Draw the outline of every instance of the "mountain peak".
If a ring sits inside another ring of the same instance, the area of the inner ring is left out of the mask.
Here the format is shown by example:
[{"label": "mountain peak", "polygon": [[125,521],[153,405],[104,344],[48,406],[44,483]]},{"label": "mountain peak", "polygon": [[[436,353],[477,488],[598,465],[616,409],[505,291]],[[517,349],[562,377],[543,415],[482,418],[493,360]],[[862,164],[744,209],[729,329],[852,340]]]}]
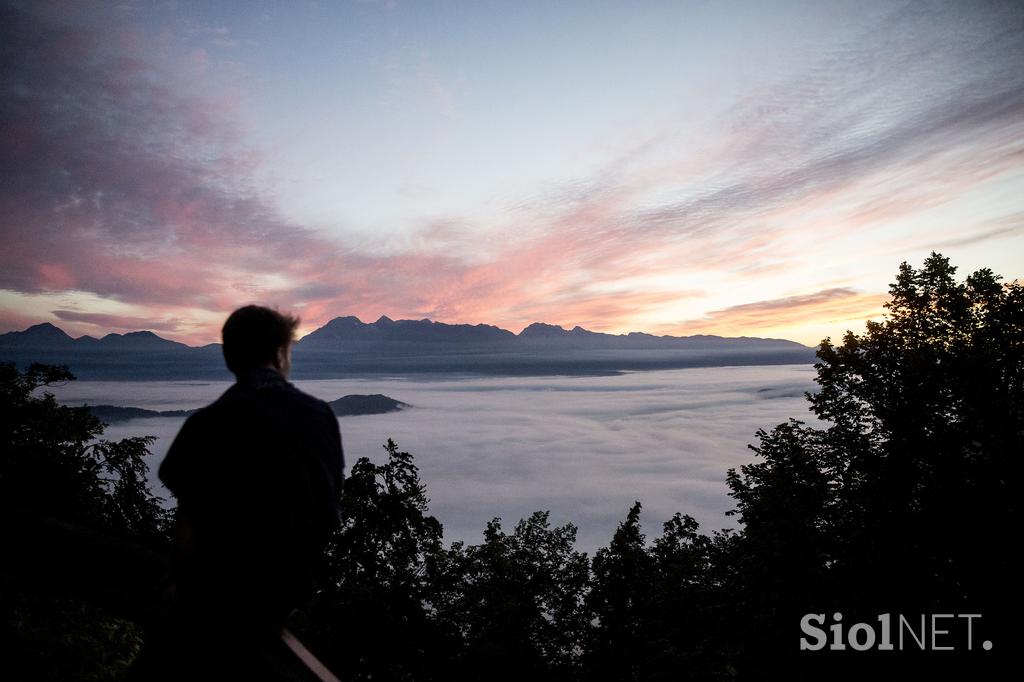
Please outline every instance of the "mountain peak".
[{"label": "mountain peak", "polygon": [[47,322],[31,326],[22,331],[13,331],[0,335],[0,339],[5,346],[24,347],[64,347],[74,344],[74,339],[53,324]]},{"label": "mountain peak", "polygon": [[131,350],[151,350],[187,347],[183,344],[164,338],[151,331],[150,330],[127,332],[123,334],[117,333],[110,333],[102,337],[98,342],[102,346]]},{"label": "mountain peak", "polygon": [[365,324],[357,317],[353,316],[342,316],[331,319],[319,329],[338,328],[348,328],[362,326]]},{"label": "mountain peak", "polygon": [[562,336],[568,332],[561,326],[538,322],[534,322],[520,332],[519,336],[527,338],[536,338]]},{"label": "mountain peak", "polygon": [[375,323],[375,324],[380,325],[389,324],[393,324],[394,320],[385,315],[381,315]]},{"label": "mountain peak", "polygon": [[60,339],[71,339],[71,337],[58,327],[48,322],[44,322],[29,327],[20,333],[39,338]]}]

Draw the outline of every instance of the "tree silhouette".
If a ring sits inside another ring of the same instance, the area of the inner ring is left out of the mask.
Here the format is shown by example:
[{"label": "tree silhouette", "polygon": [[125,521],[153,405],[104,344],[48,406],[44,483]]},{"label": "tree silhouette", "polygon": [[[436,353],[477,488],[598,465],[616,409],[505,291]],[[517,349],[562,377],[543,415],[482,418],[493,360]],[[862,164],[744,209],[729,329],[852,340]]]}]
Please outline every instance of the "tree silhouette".
[{"label": "tree silhouette", "polygon": [[650,552],[640,528],[641,503],[635,502],[616,531],[609,546],[598,550],[594,556],[592,584],[588,597],[588,605],[595,619],[588,650],[587,668],[592,678],[604,676],[622,680],[643,680],[643,669],[650,656],[650,644],[653,633],[653,608],[656,595],[655,575],[656,571],[655,558]]},{"label": "tree silhouette", "polygon": [[583,639],[588,624],[583,602],[590,572],[586,556],[574,550],[576,528],[570,524],[552,529],[547,512],[537,512],[519,522],[512,533],[503,532],[499,518],[487,523],[483,544],[467,546],[457,542],[440,556],[434,571],[431,599],[439,619],[450,624],[461,636],[461,649],[452,667],[458,679],[503,679],[569,680],[575,678]]},{"label": "tree silhouette", "polygon": [[[761,462],[729,471],[728,482],[744,530],[739,540],[737,589],[753,629],[743,636],[746,668],[783,672],[808,660],[791,654],[796,613],[835,609],[868,620],[881,613],[976,613],[984,615],[985,635],[1001,652],[1010,650],[1019,627],[1013,621],[1020,594],[1016,573],[1019,567],[1005,543],[1019,530],[1020,460],[1024,447],[1024,289],[1017,282],[1005,285],[987,268],[957,282],[948,259],[934,252],[919,271],[904,263],[900,268],[884,322],[869,322],[863,336],[848,331],[839,347],[826,338],[818,349],[817,393],[808,396],[813,412],[829,425],[818,430],[793,421],[759,434]],[[925,657],[926,664],[941,669],[944,663]],[[857,663],[877,660],[862,655]]]},{"label": "tree silhouette", "polygon": [[59,405],[51,394],[34,395],[39,388],[75,380],[67,367],[33,364],[23,373],[12,363],[1,363],[0,368],[0,497],[5,505],[34,510],[44,515],[155,538],[166,531],[168,516],[149,489],[145,477],[147,467],[143,459],[154,439],[150,437],[136,437],[115,441],[100,440],[105,425],[85,407],[74,408]]},{"label": "tree silhouette", "polygon": [[390,438],[385,446],[388,461],[378,465],[362,457],[353,466],[344,486],[341,523],[327,549],[327,567],[323,581],[324,587],[294,625],[325,663],[347,679],[405,680],[433,679],[432,662],[443,657],[447,646],[441,634],[430,619],[425,598],[427,558],[440,552],[442,530],[440,522],[427,514],[429,502],[410,453],[401,451]]},{"label": "tree silhouette", "polygon": [[142,630],[124,615],[132,610],[130,603],[149,587],[150,569],[158,570],[159,560],[138,551],[136,546],[166,541],[169,516],[147,487],[144,457],[153,438],[143,437],[112,441],[101,440],[105,426],[86,409],[59,405],[51,393],[39,390],[75,379],[66,367],[33,364],[23,372],[10,362],[0,366],[0,507],[6,547],[0,594],[3,602],[0,636],[5,648],[0,674],[5,679],[111,679],[128,665],[141,643]]}]

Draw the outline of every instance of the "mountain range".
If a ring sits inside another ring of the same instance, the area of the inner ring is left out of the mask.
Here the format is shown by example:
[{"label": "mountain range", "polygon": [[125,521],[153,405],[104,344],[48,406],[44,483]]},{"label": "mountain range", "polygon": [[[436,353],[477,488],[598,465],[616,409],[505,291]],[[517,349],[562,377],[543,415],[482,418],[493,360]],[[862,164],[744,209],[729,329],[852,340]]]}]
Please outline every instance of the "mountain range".
[{"label": "mountain range", "polygon": [[[455,373],[503,375],[604,374],[638,370],[704,366],[811,363],[815,357],[813,349],[788,340],[704,335],[673,337],[634,332],[616,335],[590,331],[578,326],[568,330],[556,325],[533,323],[517,334],[492,325],[449,324],[428,320],[392,320],[385,315],[370,324],[349,316],[336,318],[297,341],[293,348],[293,375],[297,378],[327,378],[357,375],[392,374]],[[77,377],[91,379],[231,379],[223,364],[220,345],[189,346],[145,331],[74,338],[50,323],[41,323],[23,330],[0,335],[0,360],[26,364],[33,361],[69,365]]]}]

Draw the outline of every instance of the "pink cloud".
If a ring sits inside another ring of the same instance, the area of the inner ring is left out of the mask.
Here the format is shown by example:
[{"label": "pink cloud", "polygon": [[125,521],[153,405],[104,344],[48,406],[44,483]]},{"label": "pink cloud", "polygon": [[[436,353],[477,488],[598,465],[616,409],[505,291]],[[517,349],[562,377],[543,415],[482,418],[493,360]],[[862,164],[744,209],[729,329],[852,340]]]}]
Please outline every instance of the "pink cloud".
[{"label": "pink cloud", "polygon": [[15,311],[0,309],[0,329],[9,330],[22,330],[41,321],[39,317],[22,314]]},{"label": "pink cloud", "polygon": [[65,265],[57,263],[39,263],[37,267],[38,278],[40,286],[48,290],[52,290],[56,291],[73,289],[76,285],[76,279]]},{"label": "pink cloud", "polygon": [[57,319],[62,321],[82,323],[98,327],[103,330],[115,329],[132,331],[139,330],[170,332],[177,332],[181,330],[182,321],[174,319],[158,319],[143,317],[81,312],[68,310],[53,310],[52,313]]},{"label": "pink cloud", "polygon": [[[790,263],[805,256],[787,223],[812,210],[836,209],[839,220],[807,229],[828,231],[913,213],[1024,163],[1021,137],[1024,106],[1020,73],[996,69],[993,54],[980,53],[977,79],[944,84],[954,96],[901,107],[866,137],[855,129],[859,116],[887,110],[886,92],[858,79],[877,69],[847,68],[862,98],[851,99],[850,111],[813,98],[829,83],[795,81],[754,92],[737,109],[730,134],[693,157],[674,152],[672,134],[649,135],[598,171],[519,209],[521,229],[472,233],[426,226],[422,248],[387,256],[369,256],[283,218],[270,199],[251,185],[260,157],[242,143],[232,121],[234,101],[194,97],[182,83],[210,72],[218,51],[195,51],[186,62],[167,67],[142,30],[112,16],[99,30],[67,21],[67,11],[0,8],[0,40],[5,45],[0,113],[0,232],[0,288],[26,293],[78,290],[146,308],[149,314],[137,318],[60,310],[65,321],[121,329],[139,322],[191,343],[216,340],[216,325],[196,322],[197,312],[225,314],[237,305],[256,301],[296,310],[312,326],[338,315],[426,317],[453,322],[491,322],[516,330],[535,321],[617,330],[698,292],[620,287],[620,293],[596,294],[594,284],[611,284],[636,276],[712,271],[746,279],[785,272]],[[873,311],[878,297],[833,288],[810,295],[717,310],[681,326],[689,331],[748,330]],[[968,151],[942,166],[946,175],[929,177],[930,151],[962,147]],[[862,182],[892,169],[901,186],[858,195]],[[452,87],[423,73],[441,111],[450,113]],[[692,188],[652,204],[646,200],[650,189]],[[999,55],[998,41],[984,48]],[[475,240],[490,239],[485,252]]]}]

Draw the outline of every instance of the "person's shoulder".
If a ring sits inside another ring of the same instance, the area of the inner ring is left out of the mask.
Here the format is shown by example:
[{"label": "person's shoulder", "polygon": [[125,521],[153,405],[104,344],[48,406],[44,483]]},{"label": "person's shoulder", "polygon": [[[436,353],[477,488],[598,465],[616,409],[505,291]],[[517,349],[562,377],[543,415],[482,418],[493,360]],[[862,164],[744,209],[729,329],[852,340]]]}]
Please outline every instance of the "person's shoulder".
[{"label": "person's shoulder", "polygon": [[193,410],[184,420],[175,441],[189,440],[195,437],[200,437],[209,427],[212,421],[215,421],[216,406],[217,402]]},{"label": "person's shoulder", "polygon": [[194,426],[209,422],[211,419],[215,419],[217,414],[228,408],[232,402],[232,394],[235,392],[230,388],[212,402],[204,406],[195,409],[186,417],[185,424]]},{"label": "person's shoulder", "polygon": [[182,427],[182,431],[201,431],[205,428],[216,424],[237,411],[241,396],[241,392],[238,384],[233,384],[212,402],[206,405],[193,410],[187,417]]},{"label": "person's shoulder", "polygon": [[239,390],[239,384],[235,383],[230,385],[218,396],[211,402],[201,407],[192,410],[188,418],[200,421],[207,419],[213,414],[229,405],[238,398]]},{"label": "person's shoulder", "polygon": [[303,391],[290,382],[286,382],[286,389],[290,399],[301,405],[307,409],[332,415],[333,417],[333,409],[328,402]]},{"label": "person's shoulder", "polygon": [[188,486],[188,480],[199,456],[197,451],[203,448],[208,438],[211,429],[210,410],[213,404],[197,409],[187,416],[160,464],[157,472],[159,478],[175,496],[180,496],[183,486]]}]

